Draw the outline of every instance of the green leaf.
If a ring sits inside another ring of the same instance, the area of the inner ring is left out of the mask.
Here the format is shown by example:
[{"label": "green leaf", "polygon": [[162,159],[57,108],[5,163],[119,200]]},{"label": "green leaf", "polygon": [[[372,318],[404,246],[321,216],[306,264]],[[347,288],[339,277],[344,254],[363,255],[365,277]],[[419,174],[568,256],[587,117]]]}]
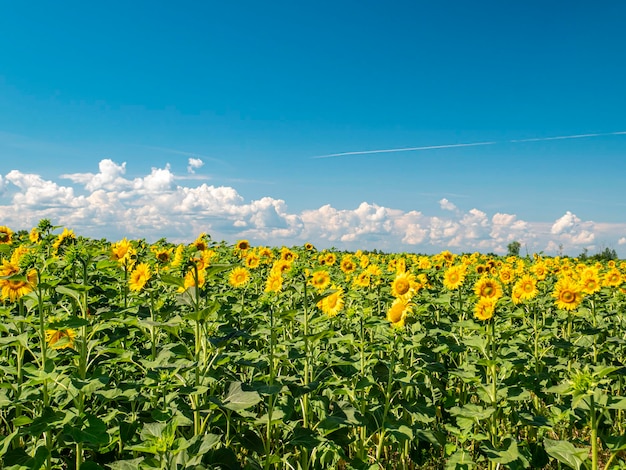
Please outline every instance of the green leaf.
[{"label": "green leaf", "polygon": [[98,447],[106,444],[109,442],[109,438],[106,425],[103,420],[91,414],[87,414],[85,419],[80,419],[76,426],[66,425],[64,429],[65,433],[70,435],[75,443],[83,443],[93,447]]},{"label": "green leaf", "polygon": [[517,442],[511,438],[507,438],[503,441],[503,445],[498,449],[491,446],[491,443],[487,442],[483,444],[482,448],[489,460],[501,464],[507,464],[519,459],[521,456],[518,450]]},{"label": "green leaf", "polygon": [[224,407],[234,411],[240,411],[251,407],[259,403],[262,399],[258,392],[254,391],[243,391],[241,382],[232,382],[230,385],[228,394],[223,403]]},{"label": "green leaf", "polygon": [[0,438],[0,456],[3,456],[7,451],[12,441],[16,436],[19,430],[15,430],[14,432],[6,436]]},{"label": "green leaf", "polygon": [[472,469],[476,467],[476,463],[472,459],[470,453],[462,449],[458,449],[454,454],[452,454],[449,458],[446,463],[446,470],[467,470]]},{"label": "green leaf", "polygon": [[577,470],[581,468],[588,459],[589,451],[589,447],[578,448],[569,442],[565,441],[548,439],[544,439],[544,446],[547,453],[561,463]]},{"label": "green leaf", "polygon": [[141,463],[144,459],[144,457],[140,457],[135,459],[129,460],[121,460],[115,461],[106,465],[112,470],[137,470],[140,466]]}]

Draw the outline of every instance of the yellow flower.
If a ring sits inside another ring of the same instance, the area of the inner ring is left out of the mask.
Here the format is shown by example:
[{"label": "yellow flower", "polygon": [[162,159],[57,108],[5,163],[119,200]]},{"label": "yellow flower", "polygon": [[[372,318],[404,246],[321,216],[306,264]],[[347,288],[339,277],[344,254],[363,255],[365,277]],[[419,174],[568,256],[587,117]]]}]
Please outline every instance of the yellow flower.
[{"label": "yellow flower", "polygon": [[282,276],[279,272],[270,272],[270,273],[267,279],[265,288],[265,292],[279,292],[282,288],[283,281]]},{"label": "yellow flower", "polygon": [[476,282],[474,287],[474,291],[477,296],[482,297],[494,299],[499,299],[503,294],[502,288],[499,282],[493,278],[487,277],[482,277]]},{"label": "yellow flower", "polygon": [[620,272],[617,268],[613,268],[606,272],[603,278],[603,285],[607,287],[615,287],[619,286],[622,282],[622,277]]},{"label": "yellow flower", "polygon": [[392,296],[397,297],[412,296],[416,288],[416,284],[415,277],[412,273],[404,272],[398,272],[398,273],[392,282],[391,288],[391,292]]},{"label": "yellow flower", "polygon": [[4,226],[0,226],[0,244],[10,244],[12,241],[13,231],[8,227]]},{"label": "yellow flower", "polygon": [[133,270],[130,275],[129,284],[129,288],[133,291],[138,292],[143,289],[143,288],[150,278],[151,274],[149,265],[145,263],[139,263]]},{"label": "yellow flower", "polygon": [[518,297],[520,302],[534,298],[538,294],[537,285],[537,280],[532,276],[528,274],[524,274],[514,285],[513,291]]},{"label": "yellow flower", "polygon": [[274,262],[271,269],[272,272],[277,272],[281,274],[284,274],[290,271],[292,266],[291,262],[285,260],[279,259]]},{"label": "yellow flower", "polygon": [[176,247],[176,248],[174,252],[174,258],[171,264],[172,268],[180,266],[182,264],[184,257],[184,245],[180,244]]},{"label": "yellow flower", "polygon": [[161,264],[165,264],[169,262],[172,257],[173,248],[166,248],[154,245],[150,247],[152,252],[153,252],[157,262]]},{"label": "yellow flower", "polygon": [[340,269],[346,274],[353,273],[356,269],[356,265],[351,255],[344,255],[341,260],[340,265]]},{"label": "yellow flower", "polygon": [[229,277],[229,282],[233,287],[237,288],[245,286],[248,282],[250,278],[250,273],[246,268],[240,267],[236,267],[230,272]]},{"label": "yellow flower", "polygon": [[362,271],[362,272],[358,274],[356,278],[354,280],[354,285],[358,287],[369,287],[371,283],[371,279],[370,274],[368,271]]},{"label": "yellow flower", "polygon": [[72,329],[66,329],[60,330],[48,329],[45,333],[46,341],[51,348],[56,349],[73,348],[76,335],[75,331]]},{"label": "yellow flower", "polygon": [[[0,279],[1,297],[3,299],[8,299],[13,302],[32,291],[37,281],[37,274],[35,270],[31,270],[24,280]],[[4,259],[2,266],[0,266],[0,277],[6,277],[15,275],[20,272],[19,266]]]},{"label": "yellow flower", "polygon": [[242,252],[248,252],[246,251],[250,249],[250,244],[248,240],[240,240],[236,243],[235,248],[236,250]]},{"label": "yellow flower", "polygon": [[387,312],[387,320],[392,323],[393,326],[398,327],[403,327],[405,323],[405,320],[413,304],[406,298],[402,297],[397,297],[392,303]]},{"label": "yellow flower", "polygon": [[308,243],[308,242],[304,244],[304,248],[308,251],[314,251],[315,249],[314,245],[312,243]]},{"label": "yellow flower", "polygon": [[258,267],[260,264],[260,257],[255,253],[250,253],[246,256],[245,263],[248,269],[254,269]]},{"label": "yellow flower", "polygon": [[283,247],[281,250],[281,259],[285,261],[291,262],[295,261],[295,260],[298,256],[297,254],[287,248]]},{"label": "yellow flower", "polygon": [[39,227],[34,227],[30,230],[29,235],[29,239],[31,243],[37,243],[41,241],[41,234],[38,228]]},{"label": "yellow flower", "polygon": [[55,254],[58,253],[59,249],[62,247],[75,242],[76,238],[73,230],[69,230],[66,228],[64,228],[63,232],[57,237],[53,244],[53,251]]},{"label": "yellow flower", "polygon": [[324,290],[330,283],[331,279],[329,273],[325,270],[321,269],[314,272],[309,280],[309,284],[313,285],[318,291]]},{"label": "yellow flower", "polygon": [[598,270],[592,267],[588,267],[582,270],[580,279],[579,283],[582,291],[586,294],[592,294],[600,290],[602,287]]},{"label": "yellow flower", "polygon": [[325,313],[329,317],[333,317],[337,315],[342,309],[344,305],[344,301],[343,296],[344,292],[342,288],[333,285],[332,288],[334,292],[318,301],[317,305],[320,310]]},{"label": "yellow flower", "polygon": [[178,289],[178,293],[183,292],[187,289],[191,287],[196,287],[201,288],[204,286],[206,278],[205,274],[206,274],[204,270],[197,270],[197,280],[195,277],[195,269],[190,269],[186,274],[184,278],[184,285]]},{"label": "yellow flower", "polygon": [[206,238],[207,234],[203,232],[199,234],[199,235],[196,239],[191,245],[195,247],[197,251],[203,251],[208,249],[208,244],[207,246]]},{"label": "yellow flower", "polygon": [[463,283],[465,279],[466,273],[466,268],[462,265],[458,265],[456,266],[452,266],[447,269],[444,274],[443,284],[447,289],[452,290],[458,289]]},{"label": "yellow flower", "polygon": [[19,265],[19,263],[22,257],[23,256],[29,252],[29,249],[24,246],[25,245],[21,245],[14,249],[14,250],[11,256],[10,261],[12,264]]},{"label": "yellow flower", "polygon": [[514,279],[515,273],[514,269],[510,266],[510,265],[506,264],[500,268],[499,273],[499,277],[500,281],[504,284],[508,284],[512,283]]},{"label": "yellow flower", "polygon": [[489,320],[493,317],[495,310],[497,299],[492,298],[488,297],[479,297],[474,309],[474,314],[477,319],[483,321]]},{"label": "yellow flower", "polygon": [[582,301],[582,295],[579,286],[570,278],[565,277],[558,280],[554,288],[552,295],[556,300],[555,301],[557,308],[570,311],[576,309]]},{"label": "yellow flower", "polygon": [[121,264],[125,264],[128,265],[134,250],[133,249],[130,242],[125,238],[120,241],[111,244],[111,259],[117,261]]}]

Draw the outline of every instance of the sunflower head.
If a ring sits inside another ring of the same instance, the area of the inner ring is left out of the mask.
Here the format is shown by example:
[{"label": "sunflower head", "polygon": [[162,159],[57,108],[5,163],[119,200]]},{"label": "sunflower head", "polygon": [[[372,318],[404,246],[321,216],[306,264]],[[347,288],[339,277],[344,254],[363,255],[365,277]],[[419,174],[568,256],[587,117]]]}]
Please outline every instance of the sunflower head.
[{"label": "sunflower head", "polygon": [[130,290],[137,292],[141,291],[147,283],[151,276],[150,268],[148,264],[144,263],[139,263],[133,270],[130,275],[129,282],[129,286]]},{"label": "sunflower head", "polygon": [[249,271],[245,268],[241,267],[236,267],[230,272],[229,277],[229,284],[235,288],[239,288],[244,286],[248,283],[250,279],[250,275]]},{"label": "sunflower head", "polygon": [[13,232],[9,227],[5,226],[0,226],[0,244],[9,244],[12,242]]},{"label": "sunflower head", "polygon": [[317,307],[329,317],[334,317],[343,309],[344,305],[344,301],[343,296],[344,292],[342,288],[334,285],[330,288],[334,291],[317,302]]},{"label": "sunflower head", "polygon": [[443,286],[450,290],[454,290],[459,288],[463,283],[465,279],[466,274],[466,270],[465,266],[461,265],[456,265],[448,268],[444,273]]},{"label": "sunflower head", "polygon": [[53,349],[58,349],[73,348],[76,335],[75,331],[72,329],[62,329],[58,330],[54,329],[49,329],[45,331],[46,341],[48,346]]},{"label": "sunflower head", "polygon": [[329,273],[324,269],[319,269],[312,274],[308,282],[319,291],[323,290],[330,284],[331,280]]},{"label": "sunflower head", "polygon": [[474,317],[481,321],[486,321],[492,318],[494,314],[497,300],[489,297],[479,297],[474,309]]},{"label": "sunflower head", "polygon": [[485,297],[493,299],[497,299],[503,296],[503,292],[502,288],[500,284],[496,279],[489,277],[481,277],[476,283],[474,289],[475,294],[480,297]]},{"label": "sunflower head", "polygon": [[555,301],[557,308],[569,311],[575,310],[582,301],[582,295],[580,286],[569,277],[562,277],[556,284],[552,296],[556,299]]},{"label": "sunflower head", "polygon": [[278,292],[282,289],[283,281],[282,276],[280,272],[270,272],[270,273],[266,281],[265,292]]},{"label": "sunflower head", "polygon": [[413,305],[407,298],[397,297],[392,303],[387,312],[387,320],[395,327],[402,328],[405,324],[405,320]]}]

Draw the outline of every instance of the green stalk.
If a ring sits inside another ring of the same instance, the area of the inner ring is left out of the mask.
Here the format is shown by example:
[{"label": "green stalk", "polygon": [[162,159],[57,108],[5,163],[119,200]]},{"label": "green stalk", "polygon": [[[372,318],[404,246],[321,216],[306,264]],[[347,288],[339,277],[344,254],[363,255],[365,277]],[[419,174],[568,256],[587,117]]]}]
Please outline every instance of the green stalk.
[{"label": "green stalk", "polygon": [[[266,470],[270,468],[272,448],[272,420],[274,400],[274,394],[270,393],[268,396],[268,410],[267,415],[268,415],[266,431],[265,453],[266,457],[264,468]],[[269,384],[271,388],[274,383],[275,374],[274,365],[274,351],[276,340],[276,333],[274,327],[274,318],[272,304],[269,307],[270,333],[269,367]]]},{"label": "green stalk", "polygon": [[376,451],[376,461],[380,462],[381,455],[384,447],[386,431],[386,421],[391,405],[392,400],[391,395],[393,384],[394,371],[397,357],[397,350],[399,334],[396,332],[394,336],[393,348],[393,352],[389,369],[388,378],[385,390],[385,403],[380,428],[379,438]]},{"label": "green stalk", "polygon": [[[37,306],[39,318],[39,331],[41,350],[41,369],[44,375],[47,361],[47,346],[45,334],[45,317],[43,301],[43,293],[41,285],[41,274],[39,270],[36,270],[37,274]],[[48,430],[44,432],[47,450],[46,465],[46,469],[49,470],[52,468],[51,462],[52,442],[51,430]],[[47,376],[45,377],[43,383],[42,391],[43,407],[44,410],[49,407],[48,382]]]},{"label": "green stalk", "polygon": [[595,408],[595,401],[592,393],[589,402],[590,421],[591,433],[591,442],[592,464],[592,470],[598,470],[598,438],[597,434],[598,430],[598,419]]},{"label": "green stalk", "polygon": [[[305,354],[304,373],[304,386],[307,387],[310,383],[310,355],[308,315],[308,296],[306,279],[304,279],[304,289],[303,312],[304,316],[303,323],[303,334]],[[309,428],[309,392],[307,391],[302,397],[303,428]],[[303,470],[308,470],[309,466],[308,452],[305,450],[301,456],[301,465]]]}]

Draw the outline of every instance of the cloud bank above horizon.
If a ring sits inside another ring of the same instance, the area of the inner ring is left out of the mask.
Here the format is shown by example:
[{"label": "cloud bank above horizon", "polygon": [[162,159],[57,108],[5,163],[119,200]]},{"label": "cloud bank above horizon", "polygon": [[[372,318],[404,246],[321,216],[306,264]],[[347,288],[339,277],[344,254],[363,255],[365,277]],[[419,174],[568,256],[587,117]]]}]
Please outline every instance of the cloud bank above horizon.
[{"label": "cloud bank above horizon", "polygon": [[[446,249],[457,253],[478,251],[505,254],[509,243],[516,240],[522,244],[522,254],[543,252],[548,255],[563,254],[576,255],[586,249],[593,252],[608,246],[620,252],[626,248],[626,224],[613,224],[582,220],[569,210],[551,222],[525,221],[512,214],[498,212],[490,215],[477,208],[462,212],[451,200],[441,197],[436,215],[428,215],[418,210],[405,211],[381,206],[373,202],[363,202],[355,209],[338,209],[329,204],[292,214],[285,201],[268,196],[246,202],[234,187],[210,185],[204,182],[195,186],[181,185],[180,181],[189,182],[185,175],[174,175],[169,164],[162,168],[152,168],[149,174],[131,179],[126,177],[126,163],[118,163],[110,159],[101,159],[97,173],[81,173],[63,174],[55,181],[15,169],[0,177],[0,225],[6,225],[15,230],[28,229],[44,218],[51,220],[53,224],[73,229],[81,235],[112,240],[124,237],[143,238],[151,242],[163,237],[174,242],[189,242],[200,232],[208,232],[214,240],[223,240],[232,243],[239,239],[247,239],[256,245],[291,246],[310,242],[321,248],[381,250],[391,252],[435,253]],[[203,166],[203,160],[189,157],[187,174],[193,174]]]}]

